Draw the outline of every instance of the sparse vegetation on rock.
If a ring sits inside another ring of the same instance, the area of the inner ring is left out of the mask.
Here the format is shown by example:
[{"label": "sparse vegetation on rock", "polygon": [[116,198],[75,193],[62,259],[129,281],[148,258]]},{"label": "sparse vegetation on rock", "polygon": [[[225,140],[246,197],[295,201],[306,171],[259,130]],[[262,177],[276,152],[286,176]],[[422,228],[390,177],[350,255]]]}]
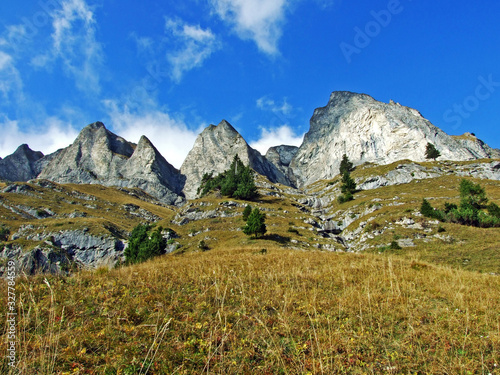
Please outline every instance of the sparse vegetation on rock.
[{"label": "sparse vegetation on rock", "polygon": [[203,176],[201,184],[198,190],[201,194],[203,196],[214,190],[220,191],[222,195],[232,198],[246,200],[254,200],[258,195],[257,188],[255,184],[254,173],[250,167],[244,165],[243,163],[236,154],[229,169],[215,177],[210,174],[206,174]]},{"label": "sparse vegetation on rock", "polygon": [[426,159],[431,159],[436,160],[439,156],[440,158],[441,154],[437,148],[431,143],[427,143],[425,155],[426,157]]}]

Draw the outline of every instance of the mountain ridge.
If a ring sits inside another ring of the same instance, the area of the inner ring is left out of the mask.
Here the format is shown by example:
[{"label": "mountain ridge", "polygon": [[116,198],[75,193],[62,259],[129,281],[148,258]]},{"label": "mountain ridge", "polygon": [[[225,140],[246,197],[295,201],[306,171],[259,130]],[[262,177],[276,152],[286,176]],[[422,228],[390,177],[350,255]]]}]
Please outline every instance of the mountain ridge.
[{"label": "mountain ridge", "polygon": [[283,145],[270,148],[264,156],[250,146],[236,129],[224,119],[217,126],[211,124],[200,133],[179,170],[172,166],[160,153],[149,139],[143,135],[137,145],[109,131],[101,121],[85,126],[71,145],[48,155],[31,150],[28,145],[22,145],[12,154],[0,160],[0,179],[12,181],[26,181],[37,178],[49,180],[60,183],[102,184],[108,186],[137,187],[168,204],[182,204],[185,198],[194,199],[204,173],[220,173],[228,168],[234,155],[238,154],[242,161],[271,182],[294,187],[302,187],[320,180],[330,179],[336,176],[342,155],[346,154],[355,165],[366,163],[388,164],[400,160],[425,161],[425,147],[428,142],[433,143],[441,152],[441,160],[471,160],[485,158],[500,158],[500,151],[493,149],[470,133],[459,136],[450,136],[424,118],[419,111],[392,101],[383,103],[366,94],[359,94],[347,91],[333,91],[326,106],[314,109],[309,128],[300,147]]}]

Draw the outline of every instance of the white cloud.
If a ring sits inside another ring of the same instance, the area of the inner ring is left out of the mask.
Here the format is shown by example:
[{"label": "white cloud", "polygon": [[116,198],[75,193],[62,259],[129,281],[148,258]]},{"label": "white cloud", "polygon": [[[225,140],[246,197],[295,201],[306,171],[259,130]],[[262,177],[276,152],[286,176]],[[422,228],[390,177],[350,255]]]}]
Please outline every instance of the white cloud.
[{"label": "white cloud", "polygon": [[2,100],[0,106],[12,104],[12,100],[17,105],[23,97],[23,82],[20,73],[15,66],[12,56],[0,50],[0,97]]},{"label": "white cloud", "polygon": [[166,19],[166,31],[175,38],[174,42],[178,49],[167,53],[167,59],[172,68],[172,79],[176,82],[180,82],[185,72],[201,66],[206,59],[214,52],[220,48],[220,44],[215,34],[209,29],[203,29],[198,25],[195,26],[186,24],[179,20]]},{"label": "white cloud", "polygon": [[278,42],[282,34],[282,26],[284,22],[287,0],[212,0],[212,4],[217,14],[224,20],[230,23],[241,39],[252,39],[261,51],[270,55],[276,55],[279,53],[278,46]]},{"label": "white cloud", "polygon": [[282,104],[277,104],[274,100],[265,96],[257,99],[256,104],[258,108],[263,110],[270,111],[276,114],[280,114],[285,116],[289,116],[292,113],[293,107],[288,103],[285,97]]},{"label": "white cloud", "polygon": [[78,133],[71,124],[68,124],[55,117],[48,117],[43,125],[27,129],[20,129],[18,121],[9,120],[7,117],[3,116],[0,119],[0,132],[2,136],[0,139],[0,156],[4,157],[12,153],[22,144],[28,144],[31,149],[37,151],[41,151],[45,154],[51,153],[61,148],[66,147],[72,143],[76,137]]},{"label": "white cloud", "polygon": [[300,135],[296,135],[292,129],[287,125],[283,125],[277,128],[269,129],[261,128],[261,137],[256,141],[250,143],[251,147],[257,150],[264,155],[270,147],[282,145],[301,146],[304,134]]},{"label": "white cloud", "polygon": [[137,143],[142,135],[148,137],[153,144],[168,162],[178,169],[191,149],[198,135],[204,126],[202,125],[196,130],[190,130],[184,122],[159,109],[151,109],[143,113],[133,113],[127,108],[120,108],[113,100],[108,100],[103,103],[108,107],[109,115],[111,119],[111,124],[109,124],[115,132],[129,141]]},{"label": "white cloud", "polygon": [[43,54],[34,56],[30,61],[34,66],[41,68],[48,67],[58,59],[61,59],[65,72],[75,80],[76,87],[82,91],[87,91],[98,92],[100,89],[100,71],[102,67],[103,59],[103,49],[101,43],[97,42],[96,31],[96,21],[94,17],[94,13],[84,0],[66,0],[61,3],[61,8],[52,12],[52,25],[54,30],[51,36],[52,40],[52,49]]}]

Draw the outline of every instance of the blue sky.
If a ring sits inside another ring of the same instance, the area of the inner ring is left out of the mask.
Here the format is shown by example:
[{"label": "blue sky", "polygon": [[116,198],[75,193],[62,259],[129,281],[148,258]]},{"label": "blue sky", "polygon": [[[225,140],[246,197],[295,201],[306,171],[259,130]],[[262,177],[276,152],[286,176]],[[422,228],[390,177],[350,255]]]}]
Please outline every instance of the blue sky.
[{"label": "blue sky", "polygon": [[182,1],[74,0],[7,0],[0,3],[0,158],[10,154],[22,143],[28,143],[31,148],[48,153],[69,145],[84,126],[95,121],[103,121],[109,129],[135,143],[142,134],[146,134],[169,161],[179,168],[200,130],[227,118],[249,143],[263,153],[273,144],[300,144],[314,109],[326,105],[331,91],[345,90],[369,94],[378,100],[387,102],[391,99],[417,109],[434,124],[450,134],[472,132],[492,146],[500,149],[500,2],[489,0],[477,5],[469,1],[361,0],[186,0]]}]

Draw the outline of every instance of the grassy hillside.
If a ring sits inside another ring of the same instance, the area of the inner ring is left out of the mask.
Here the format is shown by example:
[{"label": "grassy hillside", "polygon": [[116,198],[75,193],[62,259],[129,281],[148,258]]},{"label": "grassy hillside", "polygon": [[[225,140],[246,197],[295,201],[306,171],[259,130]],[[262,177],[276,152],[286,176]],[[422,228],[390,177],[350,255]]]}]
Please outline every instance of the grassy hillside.
[{"label": "grassy hillside", "polygon": [[[500,281],[498,277],[441,267],[391,256],[385,257],[369,254],[339,254],[316,251],[292,251],[269,245],[266,254],[261,254],[260,247],[228,248],[219,245],[211,251],[163,257],[145,264],[117,270],[82,273],[70,278],[43,276],[18,279],[18,297],[20,342],[18,354],[21,374],[142,374],[241,373],[264,374],[407,373],[460,374],[497,373],[500,360]],[[9,373],[3,358],[2,373]],[[5,339],[0,350],[5,351]]]},{"label": "grassy hillside", "polygon": [[[91,233],[126,237],[134,226],[149,219],[172,229],[178,234],[178,251],[135,266],[79,272],[69,277],[46,275],[16,278],[19,371],[9,371],[5,356],[1,359],[0,373],[13,374],[410,374],[500,374],[500,228],[483,229],[438,222],[419,215],[422,198],[428,198],[435,208],[459,200],[458,188],[461,177],[452,174],[358,192],[353,201],[341,204],[335,200],[339,193],[339,179],[317,182],[302,192],[260,180],[262,196],[250,204],[266,213],[268,234],[257,240],[242,234],[244,201],[231,200],[211,194],[179,208],[163,206],[138,190],[105,188],[97,185],[19,184],[19,191],[0,194],[0,221],[14,233],[27,224],[35,231],[44,232],[87,227]],[[362,166],[352,173],[358,179],[387,173],[399,167],[399,163],[389,166]],[[489,200],[500,203],[499,181],[475,180],[485,187]],[[335,222],[342,231],[343,242],[334,236],[325,236],[320,229],[325,220]],[[8,243],[21,243],[29,249],[38,242],[11,238]],[[420,163],[429,168],[454,168],[446,163]],[[388,246],[393,240],[405,246],[394,250]],[[0,324],[4,337],[8,329],[4,318]],[[7,315],[7,303],[0,306],[0,314]],[[7,352],[6,339],[2,339],[0,351]],[[7,291],[7,283],[1,280],[2,290]],[[199,249],[202,240],[209,250]]]}]

